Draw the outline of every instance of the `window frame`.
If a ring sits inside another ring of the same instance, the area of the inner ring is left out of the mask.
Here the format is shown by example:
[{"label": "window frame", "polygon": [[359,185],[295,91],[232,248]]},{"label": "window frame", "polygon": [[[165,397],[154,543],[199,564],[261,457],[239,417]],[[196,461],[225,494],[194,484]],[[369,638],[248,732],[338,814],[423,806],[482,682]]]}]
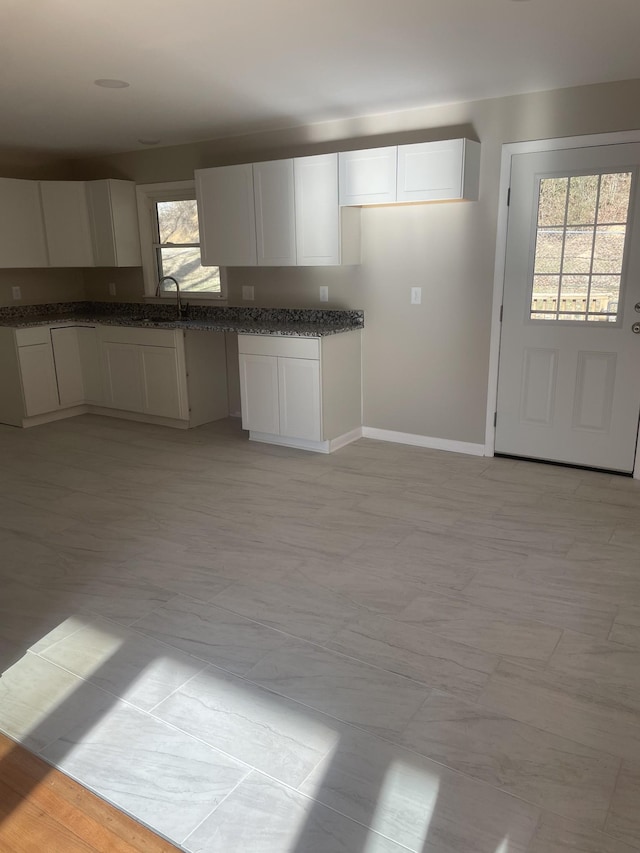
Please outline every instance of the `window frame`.
[{"label": "window frame", "polygon": [[[631,250],[630,243],[626,238],[633,226],[634,199],[637,185],[640,178],[640,171],[636,165],[617,167],[613,169],[580,169],[535,173],[536,187],[533,200],[533,209],[529,242],[529,260],[527,276],[527,299],[525,303],[525,324],[573,327],[620,329],[624,323],[623,311],[627,284],[628,258]],[[625,242],[620,279],[616,320],[598,321],[589,320],[585,314],[585,320],[565,319],[535,318],[531,317],[535,270],[535,255],[536,251],[541,180],[549,178],[566,178],[595,175],[619,174],[617,173],[631,173],[631,183],[627,216]]]},{"label": "window frame", "polygon": [[[175,291],[162,291],[158,296],[156,292],[159,275],[157,256],[157,239],[155,234],[156,220],[155,206],[157,202],[196,199],[195,180],[138,185],[136,189],[142,263],[144,283],[144,298],[148,300],[154,299],[175,301]],[[227,285],[226,268],[219,266],[221,292],[193,292],[185,291],[182,295],[191,302],[204,301],[227,302]]]}]

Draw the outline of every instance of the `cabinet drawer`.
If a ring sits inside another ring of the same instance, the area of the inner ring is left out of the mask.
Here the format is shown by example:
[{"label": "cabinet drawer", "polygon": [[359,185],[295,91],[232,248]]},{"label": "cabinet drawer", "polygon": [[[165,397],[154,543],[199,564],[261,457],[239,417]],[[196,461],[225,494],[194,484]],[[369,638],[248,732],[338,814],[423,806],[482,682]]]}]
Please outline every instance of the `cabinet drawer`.
[{"label": "cabinet drawer", "polygon": [[248,335],[238,334],[238,341],[239,352],[244,354],[263,355],[320,360],[320,343],[319,338],[305,337],[258,335]]},{"label": "cabinet drawer", "polygon": [[100,326],[100,338],[103,342],[122,343],[140,345],[166,347],[176,347],[176,330],[170,329],[157,329],[130,327],[109,326]]},{"label": "cabinet drawer", "polygon": [[15,337],[17,346],[24,346],[50,343],[50,330],[49,326],[39,326],[19,329],[15,329]]}]

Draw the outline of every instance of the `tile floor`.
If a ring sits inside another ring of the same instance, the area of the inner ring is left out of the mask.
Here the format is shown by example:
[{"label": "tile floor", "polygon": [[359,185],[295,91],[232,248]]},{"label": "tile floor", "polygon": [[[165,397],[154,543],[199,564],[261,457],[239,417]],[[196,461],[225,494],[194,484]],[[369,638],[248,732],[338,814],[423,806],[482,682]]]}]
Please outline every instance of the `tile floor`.
[{"label": "tile floor", "polygon": [[363,440],[327,457],[247,442],[235,420],[187,432],[88,416],[23,431],[0,426],[0,729],[191,853],[629,853],[640,850],[640,483],[607,475],[506,460],[469,457]]}]

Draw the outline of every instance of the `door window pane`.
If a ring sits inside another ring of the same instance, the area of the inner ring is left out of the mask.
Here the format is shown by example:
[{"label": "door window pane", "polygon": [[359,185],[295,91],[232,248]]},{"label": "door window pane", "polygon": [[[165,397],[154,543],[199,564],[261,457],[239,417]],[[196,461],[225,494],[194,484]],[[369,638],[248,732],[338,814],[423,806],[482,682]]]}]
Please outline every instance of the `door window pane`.
[{"label": "door window pane", "polygon": [[569,195],[567,211],[567,224],[581,225],[594,222],[597,200],[599,179],[599,175],[586,175],[584,176],[574,176],[569,179]]},{"label": "door window pane", "polygon": [[617,321],[632,179],[632,172],[540,178],[530,316],[532,320],[556,320]]},{"label": "door window pane", "polygon": [[543,178],[540,182],[538,213],[538,227],[553,226],[563,226],[565,222],[568,184],[568,178]]},{"label": "door window pane", "polygon": [[593,254],[593,273],[599,274],[604,273],[614,273],[621,274],[622,270],[625,235],[625,227],[618,225],[601,226],[596,229],[595,242]]},{"label": "door window pane", "polygon": [[631,184],[631,172],[608,174],[601,176],[601,180],[598,210],[598,223],[626,223],[628,219],[628,213]]}]

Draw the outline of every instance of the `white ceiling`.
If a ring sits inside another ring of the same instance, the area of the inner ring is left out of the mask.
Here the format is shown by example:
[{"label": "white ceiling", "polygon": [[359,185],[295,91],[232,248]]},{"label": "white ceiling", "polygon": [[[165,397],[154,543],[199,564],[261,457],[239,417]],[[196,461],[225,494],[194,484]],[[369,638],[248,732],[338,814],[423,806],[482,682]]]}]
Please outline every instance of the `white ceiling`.
[{"label": "white ceiling", "polygon": [[[139,138],[158,138],[162,146],[335,119],[589,83],[640,78],[640,2],[634,0],[378,0],[110,0],[0,0],[0,147],[27,148],[68,155],[141,149]],[[129,89],[98,89],[92,82],[99,77],[128,80]]]}]

